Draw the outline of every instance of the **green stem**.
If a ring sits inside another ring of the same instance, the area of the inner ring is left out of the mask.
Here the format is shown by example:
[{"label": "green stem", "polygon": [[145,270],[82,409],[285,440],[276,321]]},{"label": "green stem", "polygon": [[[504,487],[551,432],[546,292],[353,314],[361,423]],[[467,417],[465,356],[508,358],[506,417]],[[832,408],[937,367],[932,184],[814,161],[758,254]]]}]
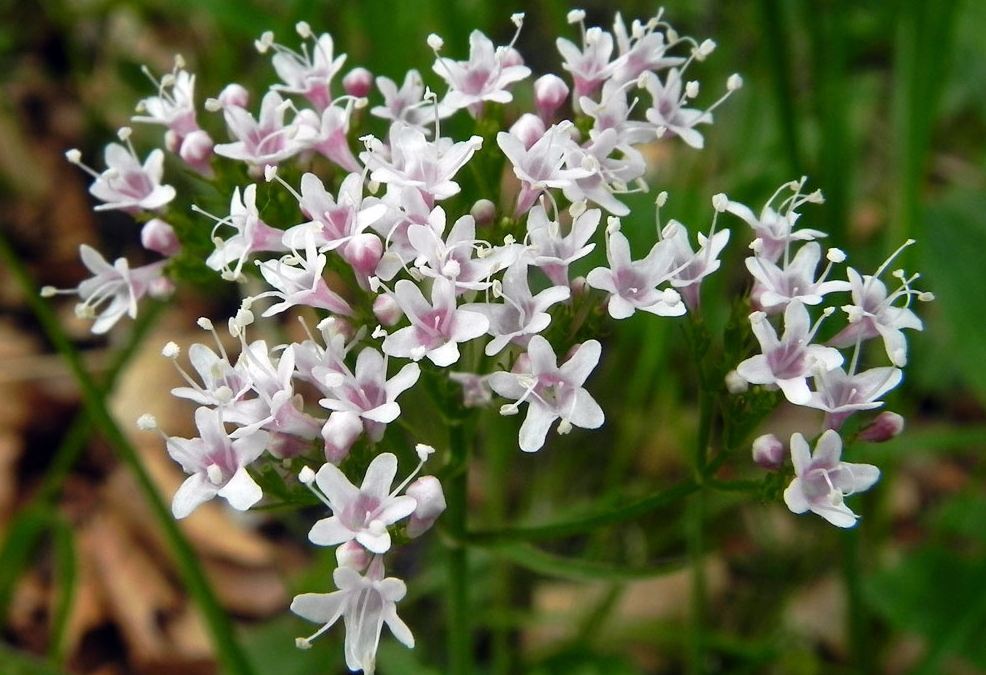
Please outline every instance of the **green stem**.
[{"label": "green stem", "polygon": [[794,176],[800,176],[802,163],[800,145],[800,138],[797,128],[797,115],[795,110],[791,71],[791,51],[786,28],[784,24],[783,8],[778,0],[760,0],[760,10],[765,36],[765,50],[770,62],[770,71],[775,94],[775,100],[783,141],[788,157],[789,168]]},{"label": "green stem", "polygon": [[141,492],[147,501],[178,563],[179,571],[188,591],[197,603],[210,633],[220,661],[227,672],[233,675],[252,675],[254,671],[237,642],[228,616],[218,602],[193,549],[183,534],[142,463],[138,453],[114,420],[105,402],[104,393],[86,370],[80,355],[73,345],[47,302],[41,298],[25,267],[5,238],[0,234],[0,258],[21,286],[26,298],[48,338],[65,359],[77,381],[84,404],[91,420],[134,476]]},{"label": "green stem", "polygon": [[704,565],[704,535],[703,531],[704,509],[704,489],[699,489],[689,502],[686,514],[687,539],[691,576],[690,608],[691,630],[689,636],[688,674],[699,675],[704,672],[705,652],[706,641],[705,636],[706,628],[705,607],[706,583]]},{"label": "green stem", "polygon": [[862,675],[873,672],[871,656],[873,652],[868,629],[869,622],[862,590],[860,536],[858,527],[842,532],[843,564],[843,575],[847,604],[846,624],[849,632],[850,651],[852,655],[853,671]]},{"label": "green stem", "polygon": [[698,482],[689,480],[662,491],[621,506],[602,506],[580,517],[539,525],[479,530],[464,533],[463,540],[470,545],[482,545],[526,541],[536,541],[562,538],[590,533],[599,528],[637,519],[643,515],[662,508],[687,497],[699,489]]},{"label": "green stem", "polygon": [[467,527],[467,507],[469,440],[462,422],[450,426],[450,448],[451,466],[445,484],[447,505],[446,526],[453,540],[449,543],[448,560],[447,610],[448,672],[452,675],[467,675],[471,672],[472,644],[468,590],[469,578],[467,549],[462,540]]},{"label": "green stem", "polygon": [[[487,485],[488,505],[488,516],[493,525],[502,525],[506,518],[506,494],[509,470],[509,459],[512,446],[496,443],[494,447],[487,447],[490,477]],[[512,671],[512,661],[509,626],[497,622],[491,627],[492,675],[509,675]],[[511,567],[507,565],[495,565],[492,574],[491,584],[493,595],[494,613],[499,616],[507,616],[511,608]]]}]

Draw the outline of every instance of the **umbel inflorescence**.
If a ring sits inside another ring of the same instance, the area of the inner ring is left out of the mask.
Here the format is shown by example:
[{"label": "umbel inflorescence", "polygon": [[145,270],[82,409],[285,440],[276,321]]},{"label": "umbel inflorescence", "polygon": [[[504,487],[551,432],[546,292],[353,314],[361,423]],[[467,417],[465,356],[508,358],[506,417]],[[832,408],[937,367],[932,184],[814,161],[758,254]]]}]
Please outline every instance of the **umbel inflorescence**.
[{"label": "umbel inflorescence", "polygon": [[[87,245],[80,252],[93,276],[67,292],[80,296],[76,311],[103,334],[125,315],[135,317],[143,296],[166,297],[190,266],[204,267],[240,289],[241,304],[227,328],[241,348],[231,356],[210,319],[198,320],[214,345],[192,344],[184,367],[176,344],[163,348],[187,383],[171,393],[195,404],[196,439],[165,436],[167,451],[189,476],[172,499],[174,516],[181,519],[217,495],[243,511],[264,500],[258,473],[289,469],[302,503],[322,503],[329,514],[313,524],[308,538],[317,546],[336,547],[335,592],[296,596],[291,610],[322,626],[303,646],[343,618],[347,666],[371,673],[383,624],[409,648],[415,639],[395,610],[406,584],[385,573],[384,559],[395,547],[426,532],[447,507],[439,478],[420,474],[435,448],[386,430],[402,418],[400,399],[413,389],[433,397],[455,388],[455,415],[495,404],[503,416],[522,415],[517,444],[526,453],[541,450],[551,433],[601,427],[606,417],[587,386],[603,350],[592,323],[605,314],[618,321],[641,311],[665,318],[699,314],[701,282],[716,270],[731,234],[719,220],[734,216],[751,227],[749,327],[761,348],[727,375],[720,388],[740,395],[752,385],[780,391],[791,404],[824,410],[824,429],[813,452],[802,433],[785,443],[769,433],[753,441],[754,460],[763,468],[780,469],[790,456],[795,475],[783,498],[793,512],[813,511],[841,528],[857,521],[843,499],[878,480],[876,467],[842,461],[840,429],[851,415],[877,410],[882,396],[900,383],[907,352],[904,329],[922,329],[910,302],[932,298],[912,287],[917,276],[892,271],[898,289],[885,286],[894,255],[871,276],[846,266],[843,251],[822,247],[823,232],[796,227],[801,207],[823,200],[800,180],[782,185],[758,213],[720,193],[713,197],[711,228],[693,239],[685,225],[659,217],[669,196],[658,194],[655,242],[644,257],[635,257],[620,218],[630,213],[623,196],[648,189],[642,145],[672,142],[700,150],[715,109],[743,84],[738,74],[727,79],[724,95],[703,107],[694,68],[715,50],[715,43],[681,36],[659,15],[627,25],[617,13],[611,30],[586,26],[584,12],[571,11],[576,39],[557,38],[563,74],[534,75],[514,46],[524,15],[514,15],[515,39],[502,47],[473,30],[467,60],[451,59],[437,34],[426,40],[435,57],[430,83],[415,69],[394,80],[357,67],[342,75],[346,55],[335,55],[332,37],[298,23],[299,48],[291,49],[266,32],[255,43],[260,54],[270,53],[279,82],[264,92],[254,115],[251,92],[235,82],[204,102],[211,132],[199,125],[194,76],[177,57],[173,71],[154,81],[158,92],[140,102],[134,122],[164,126],[164,149],[155,148],[142,161],[125,127],[106,149],[104,171],[88,169],[74,149],[66,157],[92,175],[97,209],[121,209],[142,220],[141,242],[162,260],[133,268],[122,257],[111,264]],[[193,189],[181,192],[163,182],[166,151],[177,171],[194,172],[229,198],[228,214],[211,215]],[[283,314],[319,318],[301,342],[275,344],[250,334],[275,335]],[[855,437],[881,441],[901,431],[901,417],[885,411],[872,418]],[[890,365],[863,367],[863,344],[881,339]],[[471,121],[475,134],[460,138],[445,135],[452,122]],[[531,90],[534,109],[523,113],[513,97],[517,89]],[[586,270],[585,258],[599,245],[607,264]],[[411,470],[390,449],[419,460]],[[147,415],[140,426],[157,428]]]}]

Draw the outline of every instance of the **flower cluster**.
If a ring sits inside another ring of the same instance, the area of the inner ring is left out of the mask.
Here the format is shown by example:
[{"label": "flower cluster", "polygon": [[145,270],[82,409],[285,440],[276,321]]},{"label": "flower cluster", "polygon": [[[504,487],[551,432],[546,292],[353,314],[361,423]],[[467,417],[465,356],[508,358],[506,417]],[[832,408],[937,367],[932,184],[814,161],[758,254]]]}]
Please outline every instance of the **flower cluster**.
[{"label": "flower cluster", "polygon": [[[630,213],[623,196],[646,190],[643,145],[672,141],[700,150],[715,110],[743,81],[731,75],[720,98],[703,108],[691,68],[714,52],[715,43],[681,36],[660,16],[627,25],[618,14],[611,30],[584,26],[585,13],[568,14],[581,40],[556,40],[566,77],[548,73],[535,78],[514,45],[525,17],[513,14],[514,40],[501,46],[474,30],[464,61],[446,56],[442,37],[428,36],[440,97],[414,69],[395,81],[357,66],[340,77],[347,56],[336,54],[332,37],[298,23],[299,49],[292,49],[265,32],[254,44],[261,54],[270,53],[279,82],[263,94],[255,116],[248,89],[234,82],[203,104],[230,139],[220,143],[198,125],[193,75],[178,58],[173,71],[155,82],[157,94],[140,102],[134,122],[164,126],[164,149],[229,197],[228,214],[214,215],[163,182],[163,149],[154,149],[141,164],[126,128],[108,149],[103,173],[85,167],[77,150],[67,156],[95,177],[90,193],[106,208],[120,209],[143,218],[142,243],[165,259],[132,269],[123,258],[111,265],[86,246],[81,255],[94,276],[68,292],[80,296],[79,315],[96,319],[93,332],[105,332],[146,295],[165,296],[189,261],[192,240],[209,242],[196,264],[237,285],[241,302],[227,329],[240,348],[233,359],[210,319],[198,320],[215,345],[194,344],[187,350],[191,371],[180,364],[177,344],[164,347],[186,382],[171,393],[196,404],[197,438],[165,437],[168,452],[188,475],[172,502],[178,519],[217,495],[242,511],[263,500],[260,470],[307,488],[330,513],[309,530],[312,544],[336,547],[335,592],[296,596],[291,610],[323,627],[297,644],[303,648],[342,617],[346,626],[346,663],[371,674],[383,624],[407,647],[415,640],[395,611],[406,584],[385,574],[384,558],[399,544],[425,533],[447,507],[439,478],[418,475],[433,447],[403,437],[401,399],[419,393],[431,406],[463,413],[501,398],[501,415],[525,414],[517,435],[521,451],[539,451],[553,428],[560,434],[601,427],[605,414],[585,385],[603,354],[588,318],[626,319],[639,311],[667,318],[699,312],[701,283],[716,270],[731,233],[716,224],[727,210],[750,223],[758,236],[748,266],[755,279],[752,327],[764,350],[736,369],[744,382],[780,387],[791,402],[823,409],[833,430],[852,412],[877,406],[875,399],[899,382],[905,352],[900,329],[921,326],[896,300],[916,295],[908,286],[888,296],[881,280],[849,271],[849,281],[826,280],[832,266],[845,256],[830,249],[828,269],[816,278],[821,232],[794,229],[797,207],[815,196],[796,194],[757,217],[748,209],[716,194],[711,230],[693,240],[682,222],[658,223],[652,247],[636,258],[620,219]],[[812,459],[802,438],[791,444],[798,477],[786,497],[793,509],[843,513],[835,498],[871,485],[874,473],[839,461],[838,436],[827,435]],[[851,292],[850,325],[826,345],[815,345],[808,309],[833,292]],[[882,335],[894,367],[856,373],[859,344]],[[247,335],[277,335],[280,317],[298,311],[308,339],[277,344]],[[465,139],[444,135],[442,122],[456,116],[477,132]],[[394,489],[399,455],[409,457],[413,448],[420,464]],[[529,85],[533,90],[534,111],[517,111],[513,91]],[[195,212],[197,233],[167,223],[189,217],[178,207]],[[607,263],[590,269],[587,257],[601,244]],[[848,372],[837,348],[857,348]],[[784,336],[778,339],[771,316],[783,316]]]},{"label": "flower cluster", "polygon": [[[900,286],[890,294],[881,278],[902,250],[914,242],[908,241],[868,276],[846,266],[845,279],[831,278],[835,266],[845,263],[847,255],[836,247],[825,250],[826,266],[819,272],[823,249],[819,241],[826,233],[796,226],[801,205],[822,202],[821,192],[803,193],[804,179],[781,186],[758,214],[743,204],[728,201],[724,209],[743,220],[753,229],[752,255],[744,262],[753,279],[751,298],[756,310],[748,316],[761,353],[742,361],[729,376],[731,388],[740,392],[749,384],[779,388],[789,403],[824,411],[823,432],[813,457],[802,434],[792,436],[789,448],[796,476],[784,495],[787,506],[796,513],[812,511],[838,527],[852,527],[858,518],[843,501],[845,496],[870,488],[880,476],[876,467],[839,461],[843,442],[838,432],[853,414],[879,409],[883,404],[882,397],[900,383],[907,353],[904,329],[922,330],[922,322],[909,307],[913,300],[930,301],[934,296],[911,287],[918,277],[897,269],[892,274]],[[876,416],[857,434],[861,440],[886,441],[903,430],[903,417],[886,411]],[[764,468],[777,469],[785,459],[784,444],[771,433],[753,441],[754,459]],[[864,368],[861,363],[866,341],[880,337],[890,365]],[[826,341],[819,338],[824,322],[836,312],[838,305],[846,315],[847,323]],[[813,324],[810,308],[822,309]],[[831,297],[840,297],[845,304],[831,305]],[[852,348],[848,361],[841,350]],[[776,322],[783,328],[779,337]]]}]

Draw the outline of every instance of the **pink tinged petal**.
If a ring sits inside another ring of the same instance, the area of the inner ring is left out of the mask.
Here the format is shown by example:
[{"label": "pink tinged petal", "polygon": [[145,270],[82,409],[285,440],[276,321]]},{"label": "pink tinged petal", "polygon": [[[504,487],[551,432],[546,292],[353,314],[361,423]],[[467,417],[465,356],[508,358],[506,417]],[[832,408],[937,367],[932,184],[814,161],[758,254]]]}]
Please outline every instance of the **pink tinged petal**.
[{"label": "pink tinged petal", "polygon": [[268,433],[264,431],[255,431],[233,441],[232,446],[241,467],[257,460],[267,447],[270,439]]},{"label": "pink tinged petal", "polygon": [[222,423],[220,411],[205,407],[201,407],[196,410],[194,415],[197,428],[204,443],[208,448],[212,449],[225,446],[229,442],[229,438]]},{"label": "pink tinged petal", "polygon": [[358,383],[362,385],[369,383],[375,384],[384,381],[386,377],[386,371],[383,356],[375,349],[368,347],[361,350],[358,356],[355,369],[355,376]]},{"label": "pink tinged petal", "polygon": [[889,327],[877,322],[875,327],[883,339],[886,352],[888,357],[895,366],[902,367],[907,365],[907,346],[906,339],[902,332],[895,328]]},{"label": "pink tinged petal", "polygon": [[591,287],[613,294],[617,293],[612,272],[608,269],[601,266],[590,271],[586,277],[587,284]]},{"label": "pink tinged petal", "polygon": [[320,546],[335,546],[351,540],[355,537],[355,533],[343,524],[337,516],[330,517],[318,520],[312,527],[309,533],[308,537],[311,542]]},{"label": "pink tinged petal", "polygon": [[341,590],[355,591],[360,589],[364,584],[363,578],[355,569],[348,567],[337,567],[333,572],[333,581],[337,587]]},{"label": "pink tinged petal", "polygon": [[491,389],[499,395],[505,398],[513,400],[517,400],[523,395],[526,390],[520,383],[518,377],[514,374],[501,371],[491,374],[487,381]]},{"label": "pink tinged petal", "polygon": [[402,393],[411,387],[418,381],[420,374],[420,368],[417,364],[411,363],[404,366],[399,372],[386,382],[385,387],[387,398],[391,400],[395,399]]},{"label": "pink tinged petal", "polygon": [[813,457],[813,461],[816,465],[830,469],[834,468],[839,464],[842,450],[842,439],[836,431],[829,429],[824,432],[818,439]]},{"label": "pink tinged petal", "polygon": [[601,344],[595,340],[588,340],[580,345],[576,351],[559,369],[560,374],[569,384],[581,386],[598,363],[601,355]]},{"label": "pink tinged petal", "polygon": [[307,593],[296,596],[289,607],[292,612],[303,618],[313,622],[331,625],[335,623],[342,614],[345,608],[348,595],[347,591],[334,591],[336,592],[325,594]]},{"label": "pink tinged petal", "polygon": [[401,413],[401,407],[395,402],[390,402],[361,413],[361,417],[376,422],[387,424],[397,419]]},{"label": "pink tinged petal", "polygon": [[844,476],[840,476],[840,481],[848,478],[845,492],[850,493],[861,492],[866,490],[873,486],[879,479],[881,474],[879,469],[875,466],[867,464],[849,463],[843,463],[842,465]]},{"label": "pink tinged petal", "polygon": [[375,497],[378,501],[382,501],[387,497],[397,471],[397,457],[392,453],[382,453],[373,459],[366,471],[360,490],[365,495]]},{"label": "pink tinged petal", "polygon": [[611,317],[618,320],[628,318],[635,313],[636,307],[630,302],[618,295],[612,295],[609,300],[608,305],[608,311]]},{"label": "pink tinged petal", "polygon": [[801,479],[796,477],[792,481],[782,494],[786,505],[794,514],[802,514],[808,511],[810,507],[809,503],[803,492],[801,484]]},{"label": "pink tinged petal", "polygon": [[464,342],[478,337],[486,333],[490,326],[488,318],[482,314],[465,310],[457,310],[453,316],[450,329],[450,336],[454,342]]},{"label": "pink tinged petal", "polygon": [[756,355],[745,360],[737,366],[737,372],[743,379],[752,384],[769,384],[775,381],[774,375],[765,356],[761,355]]},{"label": "pink tinged petal", "polygon": [[218,493],[218,488],[210,482],[203,473],[195,473],[185,480],[174,495],[172,503],[172,513],[176,519],[183,519],[193,512],[198,506],[214,497]]},{"label": "pink tinged petal", "polygon": [[250,475],[246,468],[240,467],[233,475],[231,479],[218,491],[218,495],[226,499],[233,508],[242,511],[247,510],[259,501],[263,496],[262,490]]},{"label": "pink tinged petal", "polygon": [[421,316],[427,314],[432,308],[421,292],[417,285],[407,279],[403,279],[398,281],[395,285],[394,295],[397,302],[406,315],[411,319],[412,323]]},{"label": "pink tinged petal", "polygon": [[796,475],[800,476],[804,474],[811,461],[811,455],[809,446],[802,434],[796,433],[791,436],[790,446],[792,461]]},{"label": "pink tinged petal", "polygon": [[389,604],[384,608],[383,619],[394,637],[405,646],[409,648],[414,648],[415,641],[410,629],[397,615],[396,608],[393,604]]},{"label": "pink tinged petal", "polygon": [[532,337],[528,347],[528,355],[530,359],[532,373],[536,375],[548,372],[553,372],[557,370],[557,361],[553,349],[544,337],[537,335]]},{"label": "pink tinged petal", "polygon": [[411,357],[416,361],[421,359],[423,355],[416,352],[417,349],[422,346],[418,334],[418,329],[413,326],[409,326],[387,335],[382,344],[381,348],[385,354],[392,356],[406,358]]},{"label": "pink tinged petal", "polygon": [[787,342],[797,338],[807,336],[810,330],[810,318],[808,312],[803,303],[796,301],[791,301],[785,310],[784,317],[784,341]]},{"label": "pink tinged petal", "polygon": [[833,525],[842,528],[849,528],[855,526],[857,520],[857,516],[848,507],[843,504],[837,506],[833,505],[811,504],[811,511],[820,516]]},{"label": "pink tinged petal", "polygon": [[375,518],[388,525],[392,524],[412,514],[418,506],[417,500],[411,496],[404,495],[387,500],[386,504],[375,516]]},{"label": "pink tinged petal", "polygon": [[808,346],[808,355],[813,362],[815,366],[820,367],[827,371],[830,371],[842,365],[844,358],[840,352],[834,348],[815,345]]},{"label": "pink tinged petal", "polygon": [[449,366],[459,361],[460,353],[456,342],[450,341],[434,349],[428,351],[426,355],[436,366],[443,367]]},{"label": "pink tinged petal", "polygon": [[605,420],[604,412],[598,404],[585,389],[580,389],[575,393],[576,401],[568,418],[569,422],[574,426],[586,429],[595,429],[601,427]]},{"label": "pink tinged petal", "polygon": [[391,546],[391,535],[385,530],[376,534],[366,530],[362,530],[357,532],[355,537],[356,541],[372,553],[379,554],[387,553]]},{"label": "pink tinged petal", "polygon": [[316,474],[316,483],[325,495],[332,506],[334,512],[340,512],[347,505],[355,501],[359,495],[359,491],[337,467],[327,463],[322,466]]},{"label": "pink tinged petal", "polygon": [[776,380],[776,383],[781,389],[788,401],[796,405],[806,405],[811,399],[811,392],[808,386],[805,378],[795,378],[791,379],[782,379]]},{"label": "pink tinged petal", "polygon": [[528,407],[527,415],[519,430],[519,447],[525,452],[535,452],[543,446],[548,432],[552,423],[557,419],[557,415],[544,406],[537,402],[531,402]]}]

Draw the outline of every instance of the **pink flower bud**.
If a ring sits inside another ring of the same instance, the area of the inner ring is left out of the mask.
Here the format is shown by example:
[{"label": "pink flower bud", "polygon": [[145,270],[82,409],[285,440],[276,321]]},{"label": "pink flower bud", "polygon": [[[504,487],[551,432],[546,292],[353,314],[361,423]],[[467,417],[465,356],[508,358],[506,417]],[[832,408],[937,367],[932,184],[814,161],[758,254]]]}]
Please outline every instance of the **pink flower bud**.
[{"label": "pink flower bud", "polygon": [[554,114],[568,98],[569,88],[561,78],[553,74],[546,74],[536,80],[534,84],[535,100],[538,112],[542,120],[546,123],[552,118]]},{"label": "pink flower bud", "polygon": [[493,223],[496,213],[496,209],[494,203],[487,199],[479,199],[473,206],[470,212],[477,226],[485,226]]},{"label": "pink flower bud", "polygon": [[324,448],[326,460],[330,463],[337,465],[347,457],[351,448],[363,430],[363,425],[358,415],[354,413],[345,411],[337,411],[331,413],[322,430],[322,436],[325,444]]},{"label": "pink flower bud", "polygon": [[505,68],[515,66],[520,66],[524,65],[524,60],[519,51],[512,47],[508,47],[500,58],[501,65]]},{"label": "pink flower bud", "polygon": [[525,113],[510,127],[509,132],[521,141],[528,150],[546,133],[546,128],[544,122],[538,117],[530,113]]},{"label": "pink flower bud", "polygon": [[209,164],[212,154],[214,144],[208,133],[201,129],[192,132],[183,139],[179,152],[180,157],[193,168],[201,173],[212,174]]},{"label": "pink flower bud", "polygon": [[885,442],[892,439],[898,435],[903,431],[905,424],[905,419],[897,413],[890,411],[883,411],[872,422],[862,429],[858,436],[859,440],[878,443]]},{"label": "pink flower bud", "polygon": [[171,296],[175,290],[175,286],[168,277],[158,276],[148,283],[147,291],[150,296],[156,299],[165,299]]},{"label": "pink flower bud", "polygon": [[181,142],[184,139],[172,129],[168,129],[165,133],[164,139],[165,141],[165,148],[170,152],[177,154],[180,148]]},{"label": "pink flower bud", "polygon": [[401,320],[403,313],[399,305],[391,295],[385,293],[379,296],[374,300],[372,309],[375,316],[381,325],[389,327],[395,325]]},{"label": "pink flower bud", "polygon": [[344,90],[348,95],[360,98],[366,97],[370,93],[374,79],[370,71],[362,67],[356,67],[348,72],[342,81]]},{"label": "pink flower bud", "polygon": [[340,567],[348,567],[360,572],[366,569],[369,565],[372,559],[372,555],[364,548],[353,539],[337,547],[336,552],[337,562]]},{"label": "pink flower bud", "polygon": [[783,464],[787,454],[784,444],[774,434],[766,434],[756,438],[753,442],[752,447],[752,453],[754,462],[760,467],[767,470],[778,470]]},{"label": "pink flower bud", "polygon": [[419,536],[432,527],[435,521],[447,507],[441,484],[438,479],[433,476],[421,476],[406,488],[405,494],[412,497],[417,501],[417,505],[408,522],[407,529],[408,536],[414,538]]},{"label": "pink flower bud", "polygon": [[286,459],[299,456],[311,448],[311,442],[301,437],[296,435],[277,432],[270,432],[267,449],[275,458]]},{"label": "pink flower bud", "polygon": [[249,102],[249,92],[241,85],[235,83],[231,83],[224,88],[217,98],[224,108],[230,106],[245,108]]},{"label": "pink flower bud", "polygon": [[383,243],[375,234],[364,233],[355,236],[347,242],[343,249],[342,254],[344,258],[358,274],[368,277],[373,275],[383,254]]},{"label": "pink flower bud", "polygon": [[141,230],[141,244],[147,249],[168,257],[172,256],[180,250],[180,243],[171,225],[161,219],[155,218],[148,221]]},{"label": "pink flower bud", "polygon": [[570,284],[569,284],[572,297],[584,295],[586,293],[590,290],[585,277],[583,276],[578,276],[571,280]]}]

